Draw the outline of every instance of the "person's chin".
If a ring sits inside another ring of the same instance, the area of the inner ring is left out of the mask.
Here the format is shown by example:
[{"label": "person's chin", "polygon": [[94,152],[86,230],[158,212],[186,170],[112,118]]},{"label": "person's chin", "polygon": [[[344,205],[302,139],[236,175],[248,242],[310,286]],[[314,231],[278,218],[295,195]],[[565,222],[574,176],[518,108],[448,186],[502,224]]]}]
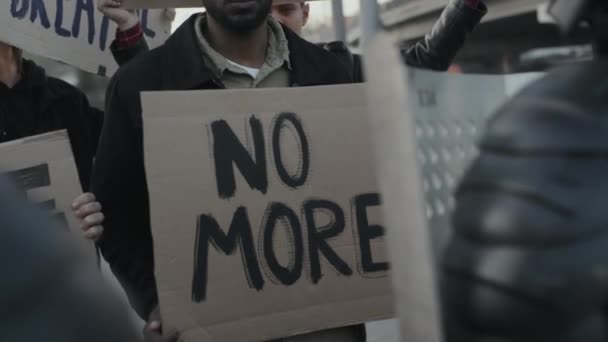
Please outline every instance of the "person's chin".
[{"label": "person's chin", "polygon": [[238,30],[247,29],[253,29],[263,24],[255,14],[255,13],[250,14],[252,15],[246,14],[232,15],[227,18],[229,26],[233,28]]},{"label": "person's chin", "polygon": [[254,0],[233,0],[228,2],[224,5],[226,10],[230,12],[239,12],[246,13],[244,12],[254,13],[258,10],[259,6],[258,1]]}]

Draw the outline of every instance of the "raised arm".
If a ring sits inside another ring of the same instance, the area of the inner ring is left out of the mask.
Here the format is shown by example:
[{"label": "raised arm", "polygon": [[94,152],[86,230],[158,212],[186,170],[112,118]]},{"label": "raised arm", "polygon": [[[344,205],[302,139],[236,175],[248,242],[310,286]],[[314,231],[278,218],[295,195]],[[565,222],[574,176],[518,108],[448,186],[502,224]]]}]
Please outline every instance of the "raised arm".
[{"label": "raised arm", "polygon": [[441,71],[446,71],[452,63],[459,50],[463,47],[467,37],[480,22],[487,12],[487,8],[484,3],[478,0],[451,0],[434,26],[431,32],[426,35],[425,38],[408,48],[401,51],[404,61],[407,65],[419,68]]}]

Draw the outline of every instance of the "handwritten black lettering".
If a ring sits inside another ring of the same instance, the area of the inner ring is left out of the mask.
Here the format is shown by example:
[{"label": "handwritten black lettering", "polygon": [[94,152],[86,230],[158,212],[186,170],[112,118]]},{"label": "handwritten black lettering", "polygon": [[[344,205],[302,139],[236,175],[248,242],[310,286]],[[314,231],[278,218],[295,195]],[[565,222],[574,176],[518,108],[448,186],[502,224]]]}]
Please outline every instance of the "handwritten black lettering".
[{"label": "handwritten black lettering", "polygon": [[241,173],[252,189],[256,189],[265,194],[267,192],[268,184],[263,131],[261,123],[258,119],[253,116],[249,119],[255,152],[255,161],[245,146],[241,143],[236,135],[226,121],[222,120],[211,123],[211,129],[213,137],[213,146],[218,195],[222,198],[229,198],[234,196],[236,189],[236,183],[233,163],[241,172]]},{"label": "handwritten black lettering", "polygon": [[[284,285],[293,285],[301,276],[303,268],[303,244],[301,224],[297,215],[288,207],[281,203],[276,202],[270,204],[267,210],[263,226],[263,251],[266,263],[274,276]],[[287,268],[281,265],[276,256],[273,240],[276,226],[280,222],[284,223],[290,231],[288,238],[289,242],[283,246],[288,246],[290,258]]]},{"label": "handwritten black lettering", "polygon": [[[295,113],[280,113],[276,119],[272,135],[272,145],[275,163],[278,174],[282,182],[286,185],[294,189],[303,185],[306,181],[308,177],[310,165],[310,153],[309,144],[301,122]],[[299,141],[300,153],[300,166],[298,171],[295,175],[290,175],[283,163],[281,152],[281,131],[285,128],[290,129],[297,137]]]},{"label": "handwritten black lettering", "polygon": [[359,242],[361,261],[362,271],[365,273],[373,273],[389,270],[389,264],[386,262],[374,262],[371,249],[371,240],[384,236],[384,228],[379,225],[370,225],[366,208],[371,207],[380,206],[380,195],[376,193],[360,194],[354,198],[354,202]]},{"label": "handwritten black lettering", "polygon": [[[323,275],[321,269],[319,254],[322,253],[332,266],[342,275],[351,276],[353,272],[346,262],[340,258],[326,240],[336,237],[344,231],[345,227],[345,220],[344,211],[335,203],[328,200],[309,200],[304,203],[303,208],[308,231],[308,239],[311,270],[311,277],[314,284],[317,284]],[[319,226],[315,219],[315,213],[321,211],[331,217],[330,223],[324,226]]]},{"label": "handwritten black lettering", "polygon": [[48,164],[40,164],[34,166],[12,171],[6,173],[8,177],[12,179],[16,184],[19,189],[26,191],[38,188],[50,186],[51,184],[49,166]]},{"label": "handwritten black lettering", "polygon": [[246,208],[240,207],[236,211],[233,217],[227,234],[223,232],[216,220],[210,215],[201,215],[198,220],[196,237],[195,242],[195,260],[194,273],[192,285],[192,301],[199,303],[205,301],[207,294],[208,276],[209,244],[212,244],[216,250],[227,255],[232,255],[236,252],[237,244],[240,248],[241,256],[245,269],[248,282],[250,287],[259,290],[263,288],[264,282],[253,243],[252,232]]},{"label": "handwritten black lettering", "polygon": [[[18,189],[22,191],[24,198],[27,197],[27,191],[51,186],[51,181],[49,165],[47,164],[40,164],[34,166],[2,173],[13,181]],[[69,226],[64,213],[57,210],[55,199],[51,199],[37,203],[38,206],[49,211],[52,218],[57,220],[64,229],[69,230]]]}]

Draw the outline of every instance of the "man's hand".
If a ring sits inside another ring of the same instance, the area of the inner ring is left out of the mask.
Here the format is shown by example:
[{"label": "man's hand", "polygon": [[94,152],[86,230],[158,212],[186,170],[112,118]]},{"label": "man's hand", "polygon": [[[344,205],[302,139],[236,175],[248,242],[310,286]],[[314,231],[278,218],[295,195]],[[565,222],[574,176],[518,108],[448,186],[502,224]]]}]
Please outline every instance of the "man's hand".
[{"label": "man's hand", "polygon": [[173,331],[163,334],[161,329],[160,314],[160,309],[157,307],[149,316],[148,322],[145,326],[143,331],[144,337],[144,342],[176,342],[179,340],[180,336],[177,331]]},{"label": "man's hand", "polygon": [[102,225],[104,220],[104,216],[102,212],[102,207],[100,203],[96,201],[95,196],[91,193],[86,193],[77,197],[72,204],[72,209],[75,215],[81,221],[81,228],[83,231],[84,237],[89,240],[96,241],[102,236],[104,230]]},{"label": "man's hand", "polygon": [[98,0],[97,4],[98,10],[108,17],[117,24],[120,31],[126,31],[136,26],[139,22],[139,18],[134,10],[129,10],[121,8],[122,0]]}]

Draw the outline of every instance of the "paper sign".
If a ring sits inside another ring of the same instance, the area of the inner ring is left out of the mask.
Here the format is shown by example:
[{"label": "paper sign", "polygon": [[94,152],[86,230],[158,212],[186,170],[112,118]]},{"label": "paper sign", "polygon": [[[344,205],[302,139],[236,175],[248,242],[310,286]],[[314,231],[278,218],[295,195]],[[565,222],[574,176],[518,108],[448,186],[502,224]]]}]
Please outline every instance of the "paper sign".
[{"label": "paper sign", "polygon": [[393,311],[387,258],[385,254],[380,200],[372,156],[364,88],[360,85],[334,87],[143,93],[145,155],[155,253],[156,274],[162,315],[166,324],[181,330],[188,341],[259,341],[391,317]]},{"label": "paper sign", "polygon": [[[115,37],[116,26],[96,9],[96,0],[3,0],[0,5],[0,41],[19,47],[28,52],[67,63],[86,71],[105,76],[111,76],[118,67],[109,50],[109,46]],[[170,34],[170,22],[164,14],[163,10],[141,10],[139,13],[145,36],[150,46],[155,47],[163,43]]]},{"label": "paper sign", "polygon": [[[0,174],[8,175],[30,200],[49,210],[50,216],[60,222],[62,227],[76,235],[79,241],[84,241],[77,219],[72,213],[71,206],[74,199],[82,193],[77,171],[68,136],[66,131],[59,131],[0,144]],[[94,256],[94,247],[90,245],[91,256]]]},{"label": "paper sign", "polygon": [[[128,8],[164,8],[168,7],[175,8],[189,8],[202,7],[202,0],[123,0],[123,7]],[[274,0],[272,4],[279,4],[292,3],[303,2],[300,0]],[[307,2],[312,1],[323,1],[321,0],[307,0]]]}]

